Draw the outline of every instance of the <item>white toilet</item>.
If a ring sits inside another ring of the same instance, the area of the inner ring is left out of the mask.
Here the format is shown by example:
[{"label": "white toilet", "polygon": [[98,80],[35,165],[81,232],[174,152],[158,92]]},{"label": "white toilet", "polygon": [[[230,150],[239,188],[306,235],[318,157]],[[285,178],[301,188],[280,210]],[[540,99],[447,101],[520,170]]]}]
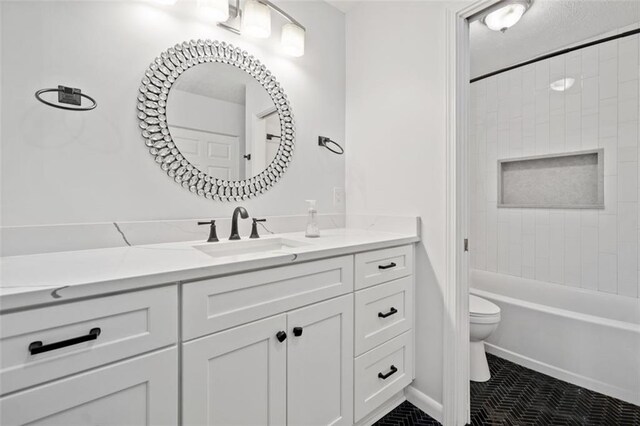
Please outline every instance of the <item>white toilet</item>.
[{"label": "white toilet", "polygon": [[472,295],[469,296],[470,317],[470,381],[483,382],[490,380],[490,373],[485,353],[484,340],[490,336],[497,327],[500,320],[500,308],[493,303],[485,299]]}]

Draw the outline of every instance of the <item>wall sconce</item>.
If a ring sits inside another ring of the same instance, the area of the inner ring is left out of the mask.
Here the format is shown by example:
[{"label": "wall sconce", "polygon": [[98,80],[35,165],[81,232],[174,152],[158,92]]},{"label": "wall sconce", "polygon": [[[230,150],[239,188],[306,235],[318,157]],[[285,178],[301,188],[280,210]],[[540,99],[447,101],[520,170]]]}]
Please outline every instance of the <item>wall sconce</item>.
[{"label": "wall sconce", "polygon": [[253,37],[262,38],[268,38],[271,34],[271,11],[274,11],[288,21],[282,28],[281,41],[281,46],[284,53],[295,57],[299,57],[304,55],[305,36],[306,28],[279,7],[267,0],[247,0],[243,9],[240,6],[240,0],[235,0],[235,5],[227,5],[230,12],[227,21],[218,23],[219,26],[240,35],[245,34]]}]

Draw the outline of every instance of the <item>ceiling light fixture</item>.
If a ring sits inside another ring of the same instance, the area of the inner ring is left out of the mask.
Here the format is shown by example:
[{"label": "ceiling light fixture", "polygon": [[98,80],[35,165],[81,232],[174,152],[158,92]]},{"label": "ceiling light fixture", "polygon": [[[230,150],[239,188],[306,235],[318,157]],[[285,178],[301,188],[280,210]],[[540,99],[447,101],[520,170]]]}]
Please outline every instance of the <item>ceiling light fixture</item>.
[{"label": "ceiling light fixture", "polygon": [[567,90],[573,86],[575,82],[575,78],[566,77],[568,78],[563,78],[555,81],[550,84],[550,88],[555,91],[561,92]]},{"label": "ceiling light fixture", "polygon": [[499,31],[504,32],[516,24],[521,19],[524,14],[531,6],[531,0],[505,0],[497,4],[489,9],[481,20],[488,28],[494,31]]}]

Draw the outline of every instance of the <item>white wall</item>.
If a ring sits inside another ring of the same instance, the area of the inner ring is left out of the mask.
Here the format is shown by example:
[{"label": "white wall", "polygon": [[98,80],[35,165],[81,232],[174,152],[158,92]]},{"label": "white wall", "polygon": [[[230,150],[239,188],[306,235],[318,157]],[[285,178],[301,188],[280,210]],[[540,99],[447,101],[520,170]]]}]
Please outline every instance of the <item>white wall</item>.
[{"label": "white wall", "polygon": [[[631,297],[639,296],[639,269],[638,196],[640,176],[638,172],[640,49],[638,34],[573,52],[500,74],[472,84],[470,148],[471,166],[471,264],[473,268]],[[605,210],[501,209],[496,208],[497,186],[497,159],[604,148]],[[548,84],[566,76],[576,79],[573,87],[563,92],[551,91]]]},{"label": "white wall", "polygon": [[442,402],[442,373],[443,285],[445,273],[445,11],[452,3],[439,1],[419,2],[364,2],[347,13],[347,214],[417,215],[422,219],[422,241],[418,246],[416,256],[417,291],[416,356],[416,388],[438,402]]},{"label": "white wall", "polygon": [[[341,212],[332,205],[333,187],[344,185],[344,158],[330,154],[314,142],[320,134],[344,140],[344,104],[345,78],[344,15],[323,1],[281,2],[282,7],[307,27],[306,55],[301,58],[289,58],[278,52],[280,18],[274,17],[274,36],[264,42],[238,36],[199,20],[194,14],[195,2],[181,1],[170,7],[155,6],[146,2],[86,1],[0,1],[1,15],[0,29],[2,64],[1,93],[1,204],[2,226],[227,216],[235,206],[211,201],[187,192],[162,172],[145,147],[136,118],[136,99],[141,79],[148,64],[165,49],[185,40],[208,38],[231,42],[252,53],[266,64],[282,84],[292,104],[297,130],[296,152],[289,170],[275,187],[258,198],[242,203],[251,214],[258,216],[305,213],[305,199],[318,199],[320,212]],[[35,90],[60,84],[78,87],[98,101],[97,110],[82,113],[57,110],[37,102],[33,95]]]}]

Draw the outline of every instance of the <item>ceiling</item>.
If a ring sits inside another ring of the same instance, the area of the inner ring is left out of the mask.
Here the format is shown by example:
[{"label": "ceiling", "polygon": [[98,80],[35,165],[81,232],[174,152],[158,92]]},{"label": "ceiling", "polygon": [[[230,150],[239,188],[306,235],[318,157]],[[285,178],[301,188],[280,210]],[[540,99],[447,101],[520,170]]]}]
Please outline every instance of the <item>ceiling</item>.
[{"label": "ceiling", "polygon": [[640,0],[533,0],[532,6],[517,24],[504,33],[491,31],[479,21],[472,22],[470,26],[471,76],[476,77],[566,47],[626,26],[640,24]]},{"label": "ceiling", "polygon": [[194,94],[241,105],[245,104],[246,85],[250,83],[251,77],[243,71],[233,66],[221,63],[205,63],[187,70],[174,82],[173,89],[180,90]]}]

